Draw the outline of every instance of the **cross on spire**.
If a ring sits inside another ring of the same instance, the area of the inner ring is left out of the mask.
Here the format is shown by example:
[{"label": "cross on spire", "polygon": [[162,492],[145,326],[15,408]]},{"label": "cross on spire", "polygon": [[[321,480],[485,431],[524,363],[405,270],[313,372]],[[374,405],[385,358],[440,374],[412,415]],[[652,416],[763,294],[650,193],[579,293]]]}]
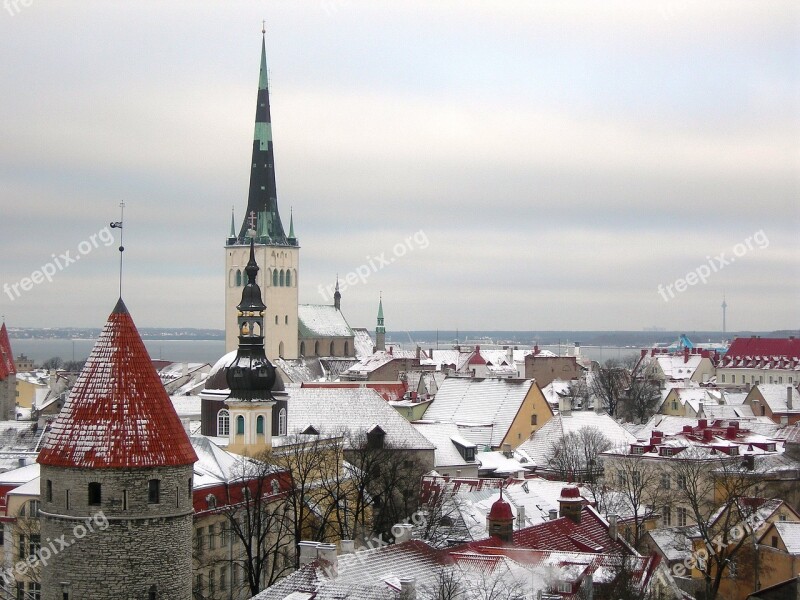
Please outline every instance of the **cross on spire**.
[{"label": "cross on spire", "polygon": [[256,230],[255,229],[257,221],[257,217],[255,211],[251,211],[248,218],[250,226],[250,229]]}]

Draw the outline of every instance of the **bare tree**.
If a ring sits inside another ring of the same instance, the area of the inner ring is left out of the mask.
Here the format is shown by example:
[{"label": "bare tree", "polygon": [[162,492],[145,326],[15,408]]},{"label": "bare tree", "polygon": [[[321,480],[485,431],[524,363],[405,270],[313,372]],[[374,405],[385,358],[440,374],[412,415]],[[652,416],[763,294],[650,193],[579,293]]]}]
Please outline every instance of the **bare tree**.
[{"label": "bare tree", "polygon": [[670,493],[664,478],[665,472],[659,464],[634,454],[626,454],[617,458],[612,462],[606,458],[604,462],[604,474],[600,485],[591,486],[599,489],[596,494],[600,510],[607,514],[626,515],[626,529],[629,533],[628,541],[639,550],[643,550],[642,543],[646,531],[646,522],[656,517],[657,513],[664,505],[669,503]]},{"label": "bare tree", "polygon": [[210,497],[209,510],[223,518],[219,520],[208,519],[208,534],[196,536],[193,546],[194,563],[197,573],[214,572],[223,564],[229,568],[230,590],[215,586],[210,578],[205,586],[196,586],[193,597],[197,600],[223,600],[232,592],[235,597],[255,595],[292,571],[294,566],[292,536],[294,520],[290,505],[287,501],[286,476],[275,467],[272,455],[268,451],[255,459],[243,459],[234,472],[228,490],[228,501],[217,508],[216,498]]},{"label": "bare tree", "polygon": [[672,495],[680,508],[688,511],[696,524],[695,564],[702,576],[705,600],[714,600],[717,596],[724,577],[731,575],[738,558],[746,559],[751,530],[759,525],[757,517],[759,504],[745,500],[754,493],[759,482],[759,474],[742,466],[740,457],[726,456],[710,456],[707,449],[689,447],[667,465],[679,484]]},{"label": "bare tree", "polygon": [[622,395],[623,400],[622,405],[621,416],[627,420],[639,423],[644,423],[657,411],[661,400],[660,383],[656,376],[653,363],[635,359],[629,362],[630,375],[628,379],[630,383]]},{"label": "bare tree", "polygon": [[601,366],[596,367],[591,376],[590,391],[595,397],[608,412],[611,416],[616,416],[618,404],[628,384],[628,372],[620,362],[613,359],[610,359]]},{"label": "bare tree", "polygon": [[564,480],[577,481],[595,482],[602,473],[601,453],[610,449],[612,444],[597,427],[587,426],[565,435],[551,443],[549,450],[547,468],[555,472]]},{"label": "bare tree", "polygon": [[57,357],[52,357],[44,362],[42,367],[47,370],[60,369],[64,364],[64,360],[59,356],[55,356]]}]

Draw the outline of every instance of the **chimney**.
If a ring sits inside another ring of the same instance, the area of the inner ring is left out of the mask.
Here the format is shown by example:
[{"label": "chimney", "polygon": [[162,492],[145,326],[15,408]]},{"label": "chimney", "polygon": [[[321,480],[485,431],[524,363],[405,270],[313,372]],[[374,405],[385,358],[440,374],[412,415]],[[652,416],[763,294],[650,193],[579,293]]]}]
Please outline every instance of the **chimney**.
[{"label": "chimney", "polygon": [[642,349],[641,352],[641,358],[642,358],[646,357],[647,353],[647,351],[646,349]]},{"label": "chimney", "polygon": [[698,426],[700,429],[704,429],[708,426],[708,422],[707,419],[699,419],[698,422]]},{"label": "chimney", "polygon": [[727,439],[731,440],[735,440],[736,438],[736,428],[732,426],[728,426],[726,430],[726,435]]},{"label": "chimney", "polygon": [[793,390],[792,386],[787,386],[787,402],[786,402],[788,411],[789,410],[793,410],[793,405],[792,401],[793,397]]},{"label": "chimney", "polygon": [[533,354],[536,355],[539,353],[539,349],[538,345],[535,345],[534,348]]},{"label": "chimney", "polygon": [[608,533],[610,538],[616,542],[618,536],[618,532],[617,515],[615,514],[609,514],[607,517],[609,525]]},{"label": "chimney", "polygon": [[419,345],[417,345],[416,348],[416,360],[419,361],[421,356],[421,349]]},{"label": "chimney", "polygon": [[567,417],[571,416],[571,400],[567,397],[559,396],[559,414],[564,417]]},{"label": "chimney", "polygon": [[558,500],[559,504],[559,512],[561,517],[566,517],[578,524],[581,522],[581,516],[583,500],[577,487],[572,485],[562,488],[560,496]]},{"label": "chimney", "polygon": [[394,544],[400,544],[412,540],[412,534],[413,524],[397,524],[392,527],[392,533],[394,536]]},{"label": "chimney", "polygon": [[687,363],[689,358],[689,348],[684,348],[684,363]]},{"label": "chimney", "polygon": [[416,594],[415,577],[400,577],[401,593],[401,600],[416,600]]},{"label": "chimney", "polygon": [[317,557],[319,561],[323,563],[323,567],[327,569],[329,576],[336,577],[338,574],[338,559],[336,551],[336,544],[326,543],[320,543],[317,547]]},{"label": "chimney", "polygon": [[752,387],[750,382],[746,382],[748,383],[745,383],[745,389],[748,393],[751,389],[751,387]]},{"label": "chimney", "polygon": [[502,451],[503,455],[507,458],[513,458],[513,452],[510,443],[504,443],[502,446]]},{"label": "chimney", "polygon": [[353,554],[355,551],[355,540],[343,540],[345,539],[339,541],[340,553],[343,554]]},{"label": "chimney", "polygon": [[514,366],[513,349],[510,347],[508,347],[506,351],[506,356],[509,366]]},{"label": "chimney", "polygon": [[703,441],[706,442],[711,442],[713,438],[713,431],[710,429],[704,429],[703,432]]},{"label": "chimney", "polygon": [[552,521],[557,519],[558,517],[558,511],[555,509],[550,509],[548,515],[550,520]]},{"label": "chimney", "polygon": [[520,505],[517,509],[517,515],[518,529],[521,529],[525,527],[525,521],[526,517],[525,512],[525,507]]},{"label": "chimney", "polygon": [[391,346],[390,345],[389,350],[388,354],[393,356],[393,346]]},{"label": "chimney", "polygon": [[311,563],[317,558],[317,548],[321,542],[307,541],[302,541],[298,544],[300,553],[299,562],[301,567]]}]

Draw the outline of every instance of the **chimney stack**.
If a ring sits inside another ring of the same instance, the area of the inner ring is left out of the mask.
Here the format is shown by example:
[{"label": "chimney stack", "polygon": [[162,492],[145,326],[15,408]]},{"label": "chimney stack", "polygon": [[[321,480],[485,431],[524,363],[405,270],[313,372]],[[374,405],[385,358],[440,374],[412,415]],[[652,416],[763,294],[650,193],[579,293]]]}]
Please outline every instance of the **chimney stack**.
[{"label": "chimney stack", "polygon": [[355,540],[346,540],[342,539],[339,544],[341,554],[353,554],[355,551]]},{"label": "chimney stack", "polygon": [[412,540],[412,534],[413,524],[395,524],[392,528],[392,533],[394,536],[394,544],[400,544]]},{"label": "chimney stack", "polygon": [[298,544],[300,553],[299,562],[301,567],[311,563],[317,558],[317,548],[321,542],[307,541],[302,541]]},{"label": "chimney stack", "polygon": [[618,532],[617,515],[615,514],[611,514],[606,518],[608,518],[609,528],[608,530],[609,536],[612,540],[616,541],[618,536]]},{"label": "chimney stack", "polygon": [[401,600],[416,600],[416,594],[415,577],[400,577],[401,593]]},{"label": "chimney stack", "polygon": [[317,558],[322,564],[323,568],[327,569],[329,576],[336,577],[338,574],[338,559],[335,544],[327,543],[320,543],[317,547]]},{"label": "chimney stack", "polygon": [[548,515],[550,520],[552,521],[557,519],[558,517],[558,511],[555,509],[550,509]]},{"label": "chimney stack", "polygon": [[793,410],[793,403],[792,401],[793,397],[793,390],[792,386],[787,386],[787,409],[789,410]]}]

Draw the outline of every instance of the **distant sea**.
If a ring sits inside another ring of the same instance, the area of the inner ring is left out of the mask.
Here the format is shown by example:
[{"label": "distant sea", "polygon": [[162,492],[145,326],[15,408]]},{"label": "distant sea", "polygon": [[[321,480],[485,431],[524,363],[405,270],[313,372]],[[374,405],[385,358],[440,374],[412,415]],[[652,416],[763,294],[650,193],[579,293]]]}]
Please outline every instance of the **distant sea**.
[{"label": "distant sea", "polygon": [[[224,353],[224,340],[143,340],[152,359],[168,360],[172,362],[193,362],[214,364]],[[14,355],[24,354],[39,364],[58,355],[65,361],[87,359],[95,340],[83,339],[12,339],[11,344]],[[602,363],[609,359],[621,359],[639,353],[639,348],[606,346],[583,346],[580,351],[582,355]],[[554,344],[539,347],[563,355],[573,352],[571,346]],[[421,343],[424,349],[436,347],[435,343],[429,344]],[[438,348],[449,348],[451,344],[440,343]],[[408,348],[414,347],[407,342],[399,345]],[[485,344],[488,348],[492,344]],[[394,343],[389,340],[387,344]]]},{"label": "distant sea", "polygon": [[[161,359],[176,362],[186,362],[209,363],[213,365],[224,353],[224,340],[144,340],[144,344],[152,359]],[[66,361],[87,359],[95,340],[43,339],[17,339],[11,338],[10,341],[14,355],[24,354],[39,364],[55,356],[59,356]]]}]

